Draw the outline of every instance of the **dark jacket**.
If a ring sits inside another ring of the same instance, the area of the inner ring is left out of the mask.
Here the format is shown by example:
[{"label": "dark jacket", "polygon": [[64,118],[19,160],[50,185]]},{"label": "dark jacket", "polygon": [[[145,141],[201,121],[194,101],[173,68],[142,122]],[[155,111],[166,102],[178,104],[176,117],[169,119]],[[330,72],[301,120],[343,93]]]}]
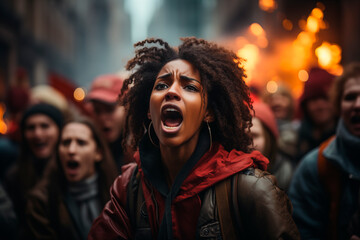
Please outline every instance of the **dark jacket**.
[{"label": "dark jacket", "polygon": [[[293,216],[303,239],[327,239],[327,225],[329,221],[329,214],[330,198],[319,176],[318,167],[318,159],[319,149],[317,148],[306,155],[299,165],[295,173],[289,189],[289,196],[294,207]],[[336,138],[324,149],[323,154],[326,159],[334,164],[342,174],[343,178],[338,180],[342,182],[342,193],[340,201],[338,220],[338,234],[337,239],[350,239],[347,235],[347,229],[352,216],[355,212],[357,207],[360,182],[360,170],[359,165],[360,147],[360,138],[354,136],[349,133],[343,124],[342,120],[339,121]]]},{"label": "dark jacket", "polygon": [[[231,176],[250,167],[266,168],[267,159],[257,151],[249,154],[234,150],[228,153],[220,144],[214,144],[211,151],[203,154],[189,174],[181,184],[179,192],[171,201],[171,231],[174,239],[196,239],[200,226],[198,226],[202,203],[201,199],[207,190],[211,189],[214,185]],[[272,178],[266,178],[261,175],[240,178],[242,191],[237,193],[246,198],[239,198],[245,201],[240,203],[242,213],[246,220],[246,227],[250,231],[246,233],[264,234],[266,239],[277,239],[282,237],[292,239],[298,239],[298,233],[295,225],[291,217],[291,205],[285,193],[275,186]],[[123,174],[116,179],[111,189],[111,200],[106,205],[102,213],[94,222],[89,234],[89,239],[134,239],[134,231],[127,209],[127,197],[128,185],[136,165],[130,164],[123,167]],[[163,216],[169,216],[166,210],[167,198],[176,184],[176,178],[171,189],[166,189],[166,182],[160,181],[161,170],[158,164],[153,152],[142,153],[143,148],[140,144],[140,153],[135,155],[141,178],[141,185],[145,201],[147,213],[154,240],[162,229]],[[150,159],[139,159],[150,157]]]},{"label": "dark jacket", "polygon": [[[77,183],[71,183],[71,187],[75,185],[82,187],[82,189],[78,188],[76,193],[71,193],[71,189],[68,182],[59,183],[60,178],[58,169],[54,169],[49,177],[42,179],[33,190],[29,192],[26,211],[27,228],[26,229],[27,239],[56,239],[79,240],[86,239],[91,225],[88,221],[92,222],[98,215],[105,204],[109,199],[108,190],[110,185],[114,178],[113,173],[109,172],[105,177],[110,179],[105,180],[98,170],[97,175]],[[86,205],[87,202],[92,205]]]},{"label": "dark jacket", "polygon": [[[80,232],[77,227],[76,218],[73,217],[69,208],[68,200],[66,202],[66,197],[62,195],[55,196],[51,196],[49,189],[53,187],[47,179],[43,179],[29,195],[27,207],[27,219],[28,227],[27,232],[29,239],[57,239],[78,240],[82,239]],[[56,204],[57,201],[60,204]]]}]

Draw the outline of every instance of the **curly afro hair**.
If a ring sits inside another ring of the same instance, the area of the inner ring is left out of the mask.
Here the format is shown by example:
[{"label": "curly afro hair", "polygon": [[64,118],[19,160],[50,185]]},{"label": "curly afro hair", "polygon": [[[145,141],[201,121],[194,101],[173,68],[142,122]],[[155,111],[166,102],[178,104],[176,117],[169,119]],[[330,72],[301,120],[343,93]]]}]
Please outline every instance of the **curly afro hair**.
[{"label": "curly afro hair", "polygon": [[240,150],[244,152],[251,152],[251,148],[252,140],[248,133],[252,124],[251,121],[252,117],[250,111],[253,111],[249,89],[244,80],[246,76],[243,69],[242,64],[243,59],[239,58],[235,53],[205,40],[192,37],[187,38],[181,38],[182,44],[175,48],[169,46],[169,44],[160,39],[149,39],[139,42],[134,45],[136,49],[134,58],[129,61],[126,66],[127,70],[132,70],[132,74],[125,81],[120,96],[123,104],[127,110],[127,123],[125,129],[125,136],[131,136],[131,146],[135,149],[143,135],[150,122],[147,116],[149,106],[149,102],[154,83],[159,72],[164,65],[169,62],[176,59],[180,59],[188,61],[199,71],[203,87],[208,98],[208,108],[214,115],[214,122],[210,123],[213,135],[213,140],[221,143],[228,152],[233,149]]}]

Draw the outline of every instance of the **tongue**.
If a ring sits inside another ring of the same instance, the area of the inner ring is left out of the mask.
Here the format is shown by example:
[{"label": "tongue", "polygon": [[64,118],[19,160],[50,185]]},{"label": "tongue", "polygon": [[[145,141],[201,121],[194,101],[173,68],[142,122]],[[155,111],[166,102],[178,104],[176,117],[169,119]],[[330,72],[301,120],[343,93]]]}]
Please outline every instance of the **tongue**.
[{"label": "tongue", "polygon": [[164,124],[169,127],[176,127],[180,125],[181,121],[181,119],[177,118],[167,118],[166,120],[165,118]]}]

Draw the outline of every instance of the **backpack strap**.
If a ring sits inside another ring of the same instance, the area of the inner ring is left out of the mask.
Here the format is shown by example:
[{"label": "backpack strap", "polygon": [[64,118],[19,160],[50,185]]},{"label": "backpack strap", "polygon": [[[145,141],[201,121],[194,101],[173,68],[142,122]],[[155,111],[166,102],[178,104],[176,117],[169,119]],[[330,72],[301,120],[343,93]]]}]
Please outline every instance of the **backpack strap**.
[{"label": "backpack strap", "polygon": [[134,239],[137,240],[139,239],[144,240],[152,239],[152,234],[149,221],[144,197],[142,188],[141,183],[140,173],[138,171],[138,167],[136,167],[132,175],[129,183],[127,189],[127,204],[129,217],[133,228],[134,234]]},{"label": "backpack strap", "polygon": [[222,239],[239,239],[239,233],[241,225],[240,220],[239,212],[236,190],[237,192],[237,188],[238,174],[238,173],[224,180],[215,185],[216,202],[217,206],[219,219],[221,228]]},{"label": "backpack strap", "polygon": [[222,235],[222,239],[236,239],[236,235],[234,229],[233,222],[231,217],[230,206],[229,197],[230,189],[231,185],[230,178],[228,178],[215,185],[216,201],[218,209],[218,213],[219,217]]},{"label": "backpack strap", "polygon": [[338,229],[337,227],[341,194],[342,194],[342,171],[332,162],[327,159],[323,154],[324,149],[331,143],[335,136],[333,136],[321,144],[319,149],[318,160],[318,172],[320,180],[329,196],[330,200],[329,219],[329,223],[328,227],[327,232],[329,239],[337,239],[338,233]]},{"label": "backpack strap", "polygon": [[137,173],[138,173],[138,166],[136,166],[132,174],[129,182],[127,188],[127,205],[129,217],[131,222],[132,226],[136,227],[136,211],[137,195],[139,194],[137,194],[139,186],[139,177]]}]

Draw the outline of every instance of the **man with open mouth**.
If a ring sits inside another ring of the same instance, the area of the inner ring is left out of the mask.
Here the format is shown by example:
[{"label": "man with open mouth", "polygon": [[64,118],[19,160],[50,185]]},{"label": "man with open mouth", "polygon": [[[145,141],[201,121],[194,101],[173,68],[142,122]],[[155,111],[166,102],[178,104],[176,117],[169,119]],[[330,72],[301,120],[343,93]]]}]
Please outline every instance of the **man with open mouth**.
[{"label": "man with open mouth", "polygon": [[[295,173],[289,191],[289,195],[294,207],[294,219],[299,229],[302,239],[359,239],[360,235],[360,201],[359,197],[360,175],[360,70],[360,63],[354,63],[347,66],[341,76],[337,78],[333,86],[333,103],[340,118],[337,128],[336,135],[325,142],[318,148],[311,152],[302,159]],[[354,213],[358,211],[357,215]]]},{"label": "man with open mouth", "polygon": [[129,157],[132,157],[132,152],[122,148],[123,132],[126,116],[125,108],[119,104],[119,96],[123,83],[124,77],[117,74],[107,74],[96,77],[92,83],[90,90],[86,98],[89,104],[92,113],[92,117],[96,122],[101,130],[110,148],[113,158],[115,161],[119,172],[121,172],[121,166],[130,161]]}]

